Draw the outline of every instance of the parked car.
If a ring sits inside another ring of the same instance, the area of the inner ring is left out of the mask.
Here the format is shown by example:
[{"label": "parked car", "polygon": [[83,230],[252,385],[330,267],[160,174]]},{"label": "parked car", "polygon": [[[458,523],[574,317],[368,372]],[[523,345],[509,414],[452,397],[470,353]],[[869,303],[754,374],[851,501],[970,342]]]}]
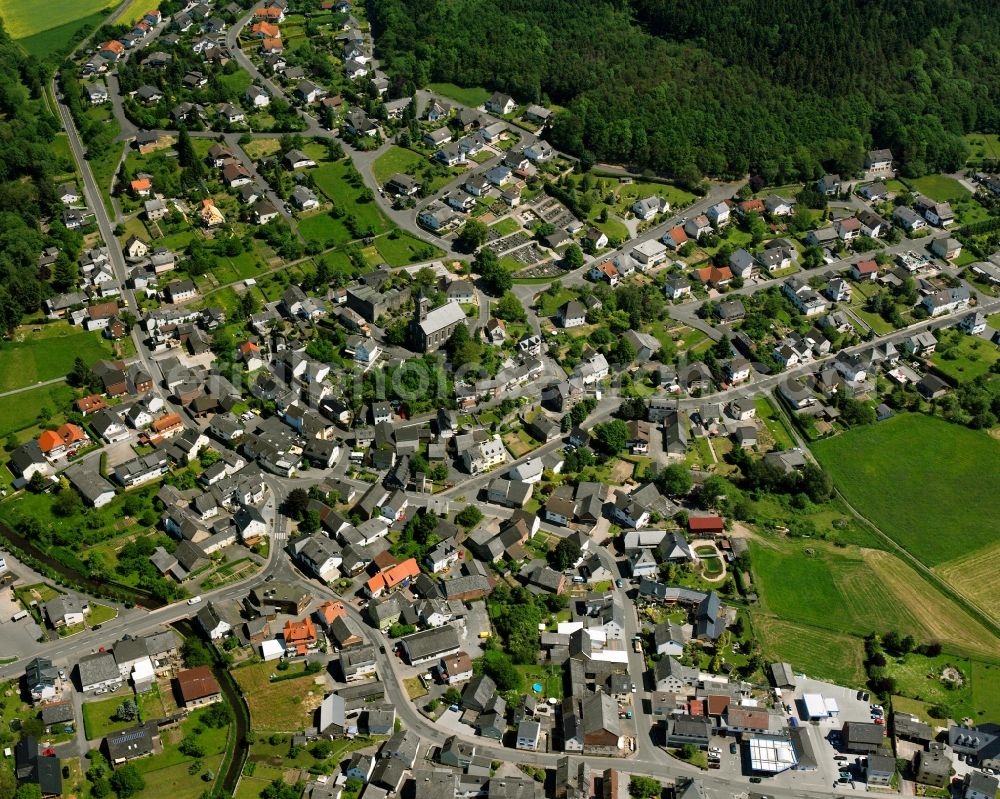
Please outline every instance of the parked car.
[{"label": "parked car", "polygon": [[732,742],[729,746],[729,750],[731,754],[732,754],[736,755],[738,750],[736,742]]},{"label": "parked car", "polygon": [[763,780],[759,777],[749,777],[749,782],[753,784],[760,784]]},{"label": "parked car", "polygon": [[197,604],[201,602],[201,597],[199,596],[195,596],[186,601],[188,605],[193,605]]}]

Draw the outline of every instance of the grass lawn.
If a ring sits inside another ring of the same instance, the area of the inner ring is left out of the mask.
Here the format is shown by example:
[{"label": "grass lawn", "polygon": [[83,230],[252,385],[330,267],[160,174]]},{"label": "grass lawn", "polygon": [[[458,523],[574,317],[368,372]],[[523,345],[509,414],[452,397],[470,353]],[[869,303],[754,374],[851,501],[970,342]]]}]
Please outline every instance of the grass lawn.
[{"label": "grass lawn", "polygon": [[933,587],[916,572],[893,555],[883,551],[853,547],[841,548],[813,539],[787,541],[751,542],[752,565],[762,610],[786,620],[814,627],[861,636],[873,631],[884,632],[893,629],[925,640],[934,639],[951,648],[993,654],[997,639],[957,605],[934,591]]},{"label": "grass lawn", "polygon": [[404,686],[407,692],[407,695],[410,700],[416,700],[428,694],[428,691],[419,677],[412,677],[403,679]]},{"label": "grass lawn", "polygon": [[42,333],[33,333],[22,327],[15,336],[15,340],[0,342],[0,392],[8,391],[66,375],[72,369],[75,358],[80,357],[89,364],[112,354],[111,343],[98,332],[87,332],[62,322],[42,327]]},{"label": "grass lawn", "polygon": [[336,219],[326,210],[320,210],[298,218],[298,230],[306,241],[315,241],[325,245],[328,242],[334,245],[342,243],[349,240],[350,236],[341,219]]},{"label": "grass lawn", "polygon": [[970,336],[955,332],[946,334],[932,357],[932,361],[939,371],[959,383],[970,382],[979,376],[987,373],[1000,358],[1000,351],[997,346],[976,336]]},{"label": "grass lawn", "polygon": [[92,627],[98,624],[102,624],[115,618],[119,614],[115,608],[95,602],[90,602],[91,612],[87,617],[87,624]]},{"label": "grass lawn", "polygon": [[[1000,516],[1000,496],[987,481],[969,480],[970,475],[994,473],[1000,458],[1000,443],[984,434],[933,417],[916,414],[901,414],[877,425],[858,428],[814,444],[813,451],[850,503],[891,537],[928,565],[934,566],[996,542],[995,520]],[[933,457],[915,457],[917,453],[933,453]]]},{"label": "grass lawn", "polygon": [[286,732],[298,731],[310,726],[314,711],[322,702],[324,689],[315,682],[317,677],[322,679],[322,674],[314,675],[272,683],[269,678],[273,674],[287,674],[303,670],[304,664],[293,664],[287,672],[278,672],[274,663],[259,663],[236,668],[232,672],[247,701],[251,716],[251,727],[255,730]]},{"label": "grass lawn", "polygon": [[483,105],[490,96],[490,92],[481,87],[462,88],[452,83],[433,83],[428,85],[429,90],[467,106],[476,107]]},{"label": "grass lawn", "polygon": [[943,175],[930,175],[910,180],[909,182],[914,189],[930,198],[939,202],[949,202],[967,198],[970,193],[956,179]]},{"label": "grass lawn", "polygon": [[0,436],[31,427],[37,422],[39,411],[43,407],[48,408],[54,412],[52,419],[56,420],[61,414],[61,410],[67,406],[75,396],[76,392],[66,384],[62,383],[27,390],[10,396],[0,398]]},{"label": "grass lawn", "polygon": [[[317,186],[325,195],[348,215],[353,216],[362,230],[370,229],[376,234],[384,232],[388,229],[387,221],[374,201],[361,201],[360,197],[365,189],[355,171],[351,162],[345,159],[340,161],[322,163],[311,172]],[[343,221],[337,220],[344,229],[344,241],[352,239]]]},{"label": "grass lawn", "polygon": [[414,151],[396,146],[391,146],[388,150],[377,158],[372,165],[373,174],[380,185],[385,184],[395,173],[402,173],[409,174],[426,160]]},{"label": "grass lawn", "polygon": [[84,727],[85,733],[88,740],[97,740],[112,732],[120,730],[135,724],[137,721],[118,721],[112,718],[117,709],[129,696],[123,693],[122,695],[96,701],[82,703]]},{"label": "grass lawn", "polygon": [[611,241],[626,241],[629,237],[628,229],[622,222],[613,217],[609,217],[606,221],[600,222],[596,216],[590,220],[592,225],[603,232]]},{"label": "grass lawn", "polygon": [[568,289],[564,288],[553,294],[548,291],[543,292],[538,295],[537,305],[539,316],[543,316],[547,317],[555,315],[560,307],[576,297],[576,293]]},{"label": "grass lawn", "polygon": [[396,267],[427,260],[443,257],[445,253],[440,249],[419,239],[405,231],[399,231],[376,239],[375,246],[382,259],[392,267]]},{"label": "grass lawn", "polygon": [[[524,691],[531,693],[538,699],[554,697],[560,700],[563,696],[563,683],[560,668],[547,668],[541,666],[523,665],[517,665],[517,670],[521,672],[525,682]],[[536,692],[533,687],[537,683],[543,687],[540,693]]]},{"label": "grass lawn", "polygon": [[248,156],[255,160],[274,154],[280,149],[280,142],[278,138],[256,138],[241,147]]},{"label": "grass lawn", "polygon": [[502,237],[511,234],[521,229],[521,225],[512,217],[506,217],[495,224],[490,226],[490,230],[494,230]]}]

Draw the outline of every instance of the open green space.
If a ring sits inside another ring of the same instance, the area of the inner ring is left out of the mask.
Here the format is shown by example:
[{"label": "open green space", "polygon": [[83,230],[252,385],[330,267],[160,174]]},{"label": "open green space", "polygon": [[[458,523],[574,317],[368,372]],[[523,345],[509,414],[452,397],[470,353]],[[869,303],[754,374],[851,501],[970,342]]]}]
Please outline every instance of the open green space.
[{"label": "open green space", "polygon": [[15,39],[21,39],[54,28],[72,23],[103,10],[105,14],[109,13],[115,5],[107,0],[75,0],[71,3],[55,3],[50,0],[0,0],[0,15],[3,19],[6,30]]},{"label": "open green space", "polygon": [[957,383],[969,382],[990,371],[991,367],[1000,359],[1000,352],[996,345],[977,336],[966,335],[957,330],[953,329],[943,334],[932,360],[937,370]]},{"label": "open green space", "polygon": [[379,184],[384,184],[395,174],[399,173],[410,174],[420,165],[427,160],[413,151],[402,147],[392,146],[375,160],[372,166],[372,171]]},{"label": "open green space", "polygon": [[28,428],[38,422],[40,410],[46,408],[53,412],[51,420],[55,421],[61,418],[60,411],[72,401],[76,392],[64,383],[60,383],[41,387],[29,389],[6,397],[0,397],[0,436]]},{"label": "open green space", "polygon": [[897,557],[883,551],[850,546],[838,547],[813,539],[791,540],[753,540],[750,544],[754,578],[761,609],[782,619],[810,626],[858,636],[895,630],[925,640],[936,640],[953,650],[994,654],[997,638],[955,603],[937,592],[930,583]]},{"label": "open green space", "polygon": [[[559,668],[530,665],[516,665],[517,670],[521,672],[524,679],[524,691],[531,694],[537,699],[553,697],[559,699],[563,698],[563,684],[562,673]],[[533,687],[536,683],[542,686],[542,692],[535,692]]]},{"label": "open green space", "polygon": [[[334,220],[339,230],[338,243],[342,243],[361,236],[382,233],[388,229],[388,222],[373,199],[365,199],[367,190],[350,161],[346,159],[336,162],[325,162],[310,171],[317,187],[344,213],[342,217]],[[356,228],[360,235],[353,235],[346,221],[349,216],[356,221]]]},{"label": "open green space", "polygon": [[496,231],[497,234],[502,237],[513,233],[521,229],[521,225],[512,217],[507,217],[490,226],[490,229]]},{"label": "open green space", "polygon": [[766,396],[758,396],[755,400],[756,411],[758,418],[762,419],[775,444],[776,448],[785,449],[790,449],[794,447],[794,442],[783,420],[779,415],[770,401]]},{"label": "open green space", "polygon": [[117,709],[125,701],[133,697],[125,692],[120,695],[101,700],[84,702],[82,706],[84,729],[87,740],[98,740],[109,734],[136,724],[138,721],[121,721],[114,718]]},{"label": "open green space", "polygon": [[384,261],[393,267],[403,266],[408,264],[442,257],[445,253],[435,246],[419,239],[407,232],[397,230],[385,236],[381,236],[375,240],[375,246]]},{"label": "open green space", "polygon": [[[284,672],[277,671],[274,663],[244,664],[231,672],[247,701],[251,718],[251,727],[255,730],[294,732],[309,726],[315,710],[321,704],[325,691],[323,687],[315,683],[318,676],[322,682],[322,674],[308,675],[304,673],[304,663],[294,663]],[[281,675],[283,679],[273,683],[271,677]]]},{"label": "open green space", "polygon": [[[30,55],[43,60],[54,54],[65,52],[80,30],[84,29],[88,32],[98,27],[112,10],[110,8],[58,25],[19,39],[18,44]],[[15,5],[11,1],[4,6]]]},{"label": "open green space", "polygon": [[[146,789],[133,795],[135,799],[159,799],[165,795],[173,799],[199,799],[212,784],[212,778],[203,778],[209,771],[218,778],[232,724],[217,729],[201,722],[210,708],[194,711],[177,727],[161,732],[163,752],[134,762],[146,781]],[[179,751],[182,741],[196,741],[205,754],[195,759]],[[193,767],[197,761],[201,767]]]},{"label": "open green space", "polygon": [[817,679],[824,679],[850,686],[862,686],[865,681],[862,642],[857,638],[783,620],[772,616],[754,613],[754,627],[759,637],[765,659],[783,661],[791,664],[795,670]]},{"label": "open green space", "polygon": [[909,180],[910,185],[915,190],[938,202],[951,202],[969,197],[970,192],[955,179],[945,175],[927,175],[922,177]]},{"label": "open green space", "polygon": [[971,150],[967,163],[971,165],[979,165],[985,160],[1000,160],[1000,136],[995,133],[975,133],[966,135],[965,139]]},{"label": "open green space", "polygon": [[850,503],[877,526],[924,563],[934,566],[985,546],[996,540],[995,520],[1000,517],[1000,496],[989,480],[975,479],[976,475],[995,474],[1000,458],[1000,443],[984,434],[921,414],[900,414],[877,425],[857,428],[813,444],[813,451]]},{"label": "open green space", "polygon": [[464,88],[451,83],[432,83],[427,86],[429,90],[467,106],[476,107],[483,105],[490,96],[490,92],[482,87],[472,87]]},{"label": "open green space", "polygon": [[0,343],[0,392],[5,392],[66,375],[72,369],[75,357],[82,357],[88,364],[113,354],[111,343],[98,332],[88,332],[61,322],[43,327],[41,333],[25,332],[14,340]]}]

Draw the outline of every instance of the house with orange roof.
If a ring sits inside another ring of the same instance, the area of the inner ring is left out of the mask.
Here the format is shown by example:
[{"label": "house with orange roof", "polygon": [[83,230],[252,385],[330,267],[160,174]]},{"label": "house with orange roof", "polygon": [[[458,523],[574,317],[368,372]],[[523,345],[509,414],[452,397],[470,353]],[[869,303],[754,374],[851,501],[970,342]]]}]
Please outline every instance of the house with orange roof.
[{"label": "house with orange roof", "polygon": [[264,366],[264,362],[261,357],[261,351],[259,345],[251,341],[245,341],[238,349],[238,354],[240,359],[245,365],[248,371],[255,371]]},{"label": "house with orange roof", "polygon": [[267,6],[255,10],[255,18],[262,20],[267,20],[273,23],[279,23],[284,21],[284,13],[283,9],[277,6]]},{"label": "house with orange roof", "polygon": [[90,440],[86,432],[80,427],[71,423],[67,423],[54,431],[48,430],[43,432],[37,439],[39,447],[44,455],[51,460],[57,459],[80,446],[87,444]]},{"label": "house with orange roof", "polygon": [[366,583],[366,592],[370,597],[375,598],[399,589],[408,585],[410,580],[416,577],[419,573],[419,567],[415,558],[409,558],[407,560],[382,570]]},{"label": "house with orange roof", "polygon": [[595,281],[603,280],[613,287],[619,282],[620,274],[613,262],[609,260],[602,263],[591,268],[588,274],[591,279]]},{"label": "house with orange roof", "polygon": [[93,394],[86,397],[77,399],[74,404],[76,409],[82,416],[86,416],[92,413],[94,413],[107,407],[105,400],[99,394]]},{"label": "house with orange roof", "polygon": [[700,282],[711,287],[716,288],[728,284],[733,278],[733,274],[729,266],[719,267],[713,265],[696,270],[696,274]]},{"label": "house with orange roof", "polygon": [[878,275],[878,265],[876,261],[871,259],[865,259],[852,264],[850,271],[851,275],[855,280],[862,281],[874,281]]},{"label": "house with orange roof", "polygon": [[125,52],[125,48],[123,44],[116,40],[110,40],[100,46],[99,51],[100,55],[107,60],[116,61],[123,56]]},{"label": "house with orange roof", "polygon": [[739,203],[737,207],[737,214],[742,217],[745,217],[751,213],[757,213],[763,215],[765,212],[765,204],[762,198],[753,198]]},{"label": "house with orange roof", "polygon": [[269,37],[262,40],[260,48],[260,53],[263,55],[280,54],[283,52],[283,45],[280,38]]},{"label": "house with orange roof", "polygon": [[130,186],[132,193],[139,197],[147,197],[150,195],[152,187],[152,181],[148,178],[140,178],[130,182]]},{"label": "house with orange roof", "polygon": [[154,434],[161,439],[165,439],[171,437],[179,432],[183,429],[183,422],[179,414],[173,413],[156,420],[152,424],[152,430]]},{"label": "house with orange roof", "polygon": [[315,614],[318,621],[323,627],[327,628],[333,623],[335,619],[346,616],[346,610],[344,604],[338,601],[327,600],[316,609]]},{"label": "house with orange roof", "polygon": [[291,620],[287,621],[283,630],[283,635],[286,651],[291,651],[299,655],[305,655],[309,649],[313,648],[317,645],[318,639],[315,626],[308,616],[301,621]]},{"label": "house with orange roof", "polygon": [[270,38],[281,39],[280,29],[277,25],[266,22],[260,22],[253,25],[251,29],[251,34],[253,38],[264,39]]},{"label": "house with orange roof", "polygon": [[670,250],[677,250],[687,242],[689,238],[683,226],[677,225],[664,235],[661,240]]}]

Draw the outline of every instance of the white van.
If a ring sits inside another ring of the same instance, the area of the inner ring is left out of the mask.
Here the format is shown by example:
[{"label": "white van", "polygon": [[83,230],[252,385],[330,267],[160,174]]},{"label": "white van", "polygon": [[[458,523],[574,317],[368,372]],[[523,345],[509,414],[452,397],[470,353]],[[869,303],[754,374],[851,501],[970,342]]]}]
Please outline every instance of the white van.
[{"label": "white van", "polygon": [[195,605],[201,602],[202,598],[199,596],[195,596],[186,601],[188,605]]},{"label": "white van", "polygon": [[11,618],[11,621],[16,622],[27,617],[30,614],[25,610],[21,610],[13,615]]}]

